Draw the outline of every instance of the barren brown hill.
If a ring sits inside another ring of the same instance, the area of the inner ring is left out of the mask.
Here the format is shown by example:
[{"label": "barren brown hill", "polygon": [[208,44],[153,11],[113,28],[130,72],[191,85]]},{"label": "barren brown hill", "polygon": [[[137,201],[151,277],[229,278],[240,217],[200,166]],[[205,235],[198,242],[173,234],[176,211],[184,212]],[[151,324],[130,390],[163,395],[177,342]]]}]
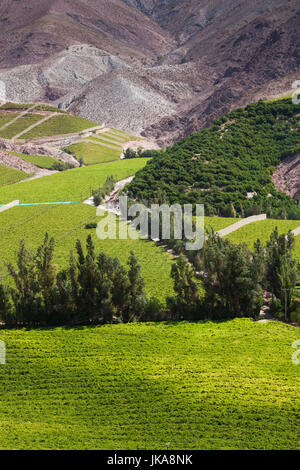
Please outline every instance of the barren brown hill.
[{"label": "barren brown hill", "polygon": [[232,109],[261,98],[267,98],[291,92],[293,80],[299,79],[300,58],[299,48],[300,5],[298,0],[252,0],[116,0],[39,0],[2,0],[0,7],[0,79],[6,83],[8,99],[18,101],[50,101],[80,115],[135,133],[141,132],[166,144],[209,124],[216,118]]}]

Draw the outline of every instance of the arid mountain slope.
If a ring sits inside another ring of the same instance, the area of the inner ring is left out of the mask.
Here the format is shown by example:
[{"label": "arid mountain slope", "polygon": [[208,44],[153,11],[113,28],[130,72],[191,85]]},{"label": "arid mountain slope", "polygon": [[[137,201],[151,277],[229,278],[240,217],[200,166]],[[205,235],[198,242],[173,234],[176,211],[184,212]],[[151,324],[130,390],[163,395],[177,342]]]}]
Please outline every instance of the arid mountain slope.
[{"label": "arid mountain slope", "polygon": [[133,133],[140,133],[154,123],[177,113],[179,109],[189,109],[198,93],[204,95],[209,92],[210,77],[198,72],[191,64],[150,67],[139,69],[130,67],[124,68],[118,68],[92,81],[76,96],[72,95],[63,100],[56,103],[62,103],[63,107],[69,109],[72,113],[79,114],[87,118],[93,118],[100,123],[113,121],[113,126],[119,128],[128,130]]},{"label": "arid mountain slope", "polygon": [[9,67],[19,65],[35,63],[65,49],[68,46],[76,44],[89,44],[125,58],[136,57],[156,58],[158,54],[164,54],[169,50],[174,42],[168,33],[163,31],[159,26],[148,17],[126,5],[122,0],[58,0],[1,0],[0,9],[0,68]]},{"label": "arid mountain slope", "polygon": [[282,8],[281,14],[285,15],[290,9],[292,2],[284,0],[266,0],[262,2],[261,0],[218,0],[125,0],[125,3],[144,13],[151,18],[165,30],[168,30],[176,39],[179,46],[183,46],[186,53],[193,51],[193,58],[200,57],[203,53],[207,54],[207,47],[211,48],[217,43],[232,35],[242,27],[249,23],[258,17],[264,15],[272,17],[275,9]]},{"label": "arid mountain slope", "polygon": [[8,99],[19,101],[50,101],[80,115],[135,133],[142,132],[166,144],[209,124],[217,117],[235,108],[261,98],[266,98],[291,92],[293,80],[299,79],[300,59],[299,47],[300,5],[298,0],[252,0],[123,0],[59,0],[2,0],[0,7],[0,79],[6,83]]}]

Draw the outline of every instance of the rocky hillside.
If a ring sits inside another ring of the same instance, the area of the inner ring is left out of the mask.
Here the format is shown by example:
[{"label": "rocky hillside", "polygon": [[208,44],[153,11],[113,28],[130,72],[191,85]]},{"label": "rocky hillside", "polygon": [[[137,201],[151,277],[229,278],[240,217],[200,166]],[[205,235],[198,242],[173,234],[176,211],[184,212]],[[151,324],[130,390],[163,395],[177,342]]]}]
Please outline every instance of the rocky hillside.
[{"label": "rocky hillside", "polygon": [[217,0],[96,0],[2,0],[0,7],[0,80],[6,83],[8,98],[13,101],[41,101],[52,102],[84,117],[135,133],[143,133],[164,143],[173,141],[211,123],[216,118],[233,109],[261,98],[276,96],[291,91],[293,81],[299,78],[299,42],[300,6],[298,0],[272,0],[260,1],[232,0],[227,2]]}]

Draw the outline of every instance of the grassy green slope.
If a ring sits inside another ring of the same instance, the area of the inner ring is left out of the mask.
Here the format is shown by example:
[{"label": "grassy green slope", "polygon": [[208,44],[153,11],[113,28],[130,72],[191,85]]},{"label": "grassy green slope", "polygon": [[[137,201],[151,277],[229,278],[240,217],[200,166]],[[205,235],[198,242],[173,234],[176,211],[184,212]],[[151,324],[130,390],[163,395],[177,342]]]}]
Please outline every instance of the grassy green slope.
[{"label": "grassy green slope", "polygon": [[[250,215],[267,212],[269,216],[284,218],[282,214],[284,207],[290,218],[299,218],[300,208],[288,196],[276,191],[271,178],[276,166],[286,157],[300,151],[300,106],[293,105],[289,98],[269,103],[260,102],[234,111],[218,120],[208,129],[204,129],[179,141],[151,160],[147,166],[137,176],[130,186],[130,191],[133,196],[151,201],[156,197],[158,191],[163,192],[167,200],[173,203],[205,203],[206,213],[212,215],[227,215],[233,212],[232,204],[238,214]],[[247,196],[249,192],[257,193],[251,200]]]},{"label": "grassy green slope", "polygon": [[[7,186],[11,184],[16,183],[29,177],[30,175],[21,171],[13,169],[14,168],[7,167],[3,165],[0,165],[0,187],[2,187]],[[10,201],[6,200],[6,202],[10,202],[12,199]]]},{"label": "grassy green slope", "polygon": [[103,133],[104,137],[105,138],[100,138],[101,134],[97,134],[100,136],[94,135],[93,137],[89,137],[89,140],[93,140],[95,142],[102,143],[109,146],[113,146],[116,147],[116,150],[122,150],[122,144],[114,140],[107,138]]},{"label": "grassy green slope", "polygon": [[17,186],[0,189],[0,204],[8,202],[14,199],[19,199],[21,203],[69,201],[79,202],[83,200],[91,195],[91,190],[101,187],[105,182],[108,176],[113,176],[116,181],[126,178],[133,175],[142,168],[147,163],[147,159],[134,159],[132,160],[127,160],[90,166],[71,170],[59,173],[39,179],[23,183]]},{"label": "grassy green slope", "polygon": [[[142,265],[142,272],[145,279],[148,295],[155,296],[164,301],[166,297],[172,293],[172,282],[170,276],[172,260],[171,256],[152,242],[128,240],[127,241],[109,240],[100,241],[96,237],[95,230],[85,230],[85,224],[92,222],[99,222],[100,218],[96,218],[96,208],[80,204],[74,204],[65,206],[38,206],[18,207],[0,215],[0,234],[1,238],[0,257],[1,261],[14,261],[17,248],[20,240],[24,237],[31,248],[36,248],[43,238],[46,231],[57,240],[56,261],[60,267],[66,266],[69,256],[69,251],[73,248],[78,237],[84,242],[89,233],[93,233],[97,249],[118,257],[126,264],[131,250],[135,251]],[[61,173],[12,187],[6,187],[4,191],[0,191],[0,203],[10,202],[12,200],[19,199],[21,203],[51,202],[69,200],[80,201],[90,195],[90,189],[102,186],[108,176],[113,175],[117,181],[133,174],[145,164],[144,159],[133,161],[122,161],[115,163],[82,168]]]},{"label": "grassy green slope", "polygon": [[299,449],[299,395],[300,379],[298,367],[291,363],[292,343],[299,338],[298,329],[277,322],[264,324],[242,319],[221,323],[187,324],[135,324],[89,328],[5,331],[0,331],[0,339],[7,344],[7,364],[0,367],[0,449],[166,449],[166,442],[172,441],[169,449]]},{"label": "grassy green slope", "polygon": [[[96,216],[96,208],[82,204],[51,206],[27,206],[14,208],[0,215],[0,261],[5,262],[15,262],[18,248],[21,239],[25,240],[28,247],[36,250],[47,232],[56,239],[55,261],[60,268],[65,268],[68,263],[70,250],[74,250],[77,238],[81,240],[84,245],[88,234],[92,235],[98,252],[103,251],[112,256],[119,258],[123,264],[127,263],[131,250],[134,250],[142,266],[142,274],[145,280],[147,294],[165,301],[166,297],[173,294],[173,283],[170,276],[172,262],[172,257],[163,248],[159,247],[153,242],[141,240],[98,240],[95,229],[85,230],[85,224],[93,222],[98,222],[102,219]],[[6,279],[6,269],[2,272]]]}]

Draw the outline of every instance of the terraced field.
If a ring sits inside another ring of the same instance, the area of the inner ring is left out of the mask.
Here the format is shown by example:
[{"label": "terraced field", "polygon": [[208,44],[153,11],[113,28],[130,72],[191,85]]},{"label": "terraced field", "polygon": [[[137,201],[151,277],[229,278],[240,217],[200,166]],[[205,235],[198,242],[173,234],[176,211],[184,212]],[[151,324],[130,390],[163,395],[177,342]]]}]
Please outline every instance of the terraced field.
[{"label": "terraced field", "polygon": [[5,190],[0,188],[0,204],[7,203],[18,198],[21,203],[51,202],[66,201],[80,202],[91,196],[92,190],[103,186],[108,176],[113,176],[116,181],[121,180],[133,175],[147,164],[148,159],[141,159],[125,160],[109,163],[107,163],[69,170],[65,172],[58,173],[39,179],[22,183],[22,185],[12,186],[5,187]]},{"label": "terraced field", "polygon": [[29,177],[30,175],[21,171],[1,165],[0,166],[0,187],[5,187],[12,184],[16,183]]},{"label": "terraced field", "polygon": [[54,164],[59,162],[58,160],[53,157],[25,154],[14,152],[9,152],[12,154],[22,159],[35,165],[40,168],[44,169],[48,169],[51,170]]},{"label": "terraced field", "polygon": [[299,434],[299,397],[300,377],[298,367],[291,362],[292,342],[300,338],[298,329],[278,322],[258,323],[245,318],[221,323],[201,323],[131,324],[114,326],[0,331],[0,339],[7,344],[7,364],[0,367],[0,449],[166,449],[166,443],[171,441],[170,449],[300,449]]},{"label": "terraced field", "polygon": [[140,138],[131,134],[129,134],[123,131],[111,128],[109,132],[109,134],[110,134],[116,137],[120,137],[121,138],[126,140],[124,141],[133,140],[139,140]]},{"label": "terraced field", "polygon": [[233,224],[237,222],[238,219],[234,218],[211,217],[210,217],[205,217],[205,230],[209,230],[212,229],[216,231],[226,228]]},{"label": "terraced field", "polygon": [[19,110],[21,111],[26,110],[30,108],[35,105],[33,103],[29,104],[31,103],[16,103],[9,102],[2,104],[0,107],[0,109],[9,110]]},{"label": "terraced field", "polygon": [[[82,160],[85,165],[89,165],[114,161],[120,159],[122,152],[124,143],[139,138],[118,130],[112,129],[105,129],[99,134],[95,132],[91,135],[87,135],[84,131],[90,129],[101,126],[95,122],[76,116],[69,114],[65,111],[44,104],[28,105],[10,103],[6,103],[1,109],[6,111],[0,113],[0,138],[11,139],[19,139],[29,141],[39,138],[62,136],[69,134],[77,134],[80,141],[73,144],[68,147],[68,151],[72,153],[78,160]],[[51,169],[53,161],[49,160],[42,161],[39,157],[32,155],[25,157],[15,153],[18,156],[42,168]],[[9,123],[9,125],[1,129],[4,125]],[[21,112],[26,113],[20,117]]]},{"label": "terraced field", "polygon": [[[300,221],[286,220],[276,220],[268,219],[263,221],[255,222],[236,231],[227,236],[233,243],[247,243],[251,249],[253,248],[255,241],[259,238],[264,245],[268,241],[273,230],[277,227],[280,234],[285,233],[296,228],[300,226]],[[300,261],[300,238],[299,235],[296,239],[296,249],[295,254],[296,258]]]}]

